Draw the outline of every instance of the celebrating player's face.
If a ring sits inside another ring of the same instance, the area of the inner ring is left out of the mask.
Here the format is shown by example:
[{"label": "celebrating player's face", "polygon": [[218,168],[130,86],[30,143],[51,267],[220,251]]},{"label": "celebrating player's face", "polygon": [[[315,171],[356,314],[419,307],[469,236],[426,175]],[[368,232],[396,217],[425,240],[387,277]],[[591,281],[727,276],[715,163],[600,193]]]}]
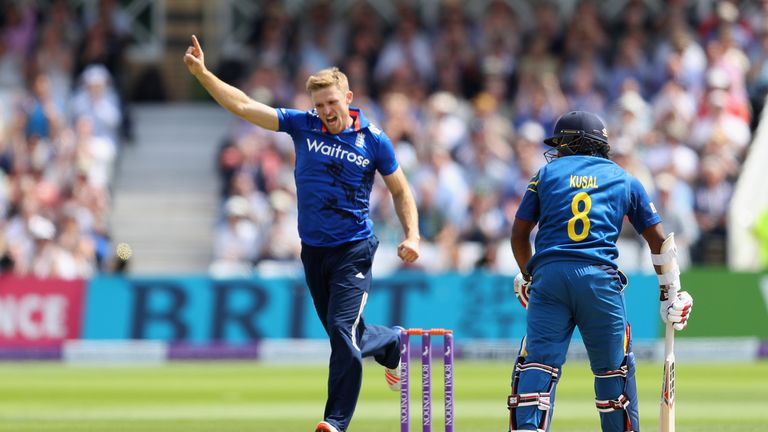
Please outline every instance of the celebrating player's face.
[{"label": "celebrating player's face", "polygon": [[338,134],[351,125],[351,118],[349,114],[349,105],[352,100],[352,91],[343,92],[335,86],[330,86],[311,92],[310,96],[319,117],[330,133]]}]

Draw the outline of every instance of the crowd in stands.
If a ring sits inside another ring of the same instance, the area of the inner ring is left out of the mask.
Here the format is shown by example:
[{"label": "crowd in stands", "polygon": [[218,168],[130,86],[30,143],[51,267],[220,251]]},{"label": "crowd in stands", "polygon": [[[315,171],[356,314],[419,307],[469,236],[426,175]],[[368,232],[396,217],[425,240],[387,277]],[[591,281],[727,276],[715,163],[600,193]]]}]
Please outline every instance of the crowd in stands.
[{"label": "crowd in stands", "polygon": [[[727,208],[739,170],[747,153],[768,86],[768,1],[650,1],[634,0],[611,2],[611,8],[596,0],[519,2],[502,1],[468,2],[445,0],[435,9],[426,8],[436,2],[392,2],[396,12],[387,16],[374,2],[358,1],[341,8],[329,1],[311,1],[297,13],[289,13],[283,1],[264,1],[253,31],[247,62],[223,61],[217,71],[256,99],[276,107],[313,108],[303,86],[308,74],[335,65],[348,75],[356,104],[389,135],[416,196],[424,245],[419,267],[428,270],[467,270],[482,268],[508,273],[517,272],[508,243],[511,222],[530,178],[544,164],[542,139],[550,133],[558,116],[575,108],[595,112],[607,121],[613,160],[640,179],[652,195],[667,230],[676,232],[682,266],[724,263]],[[215,265],[239,263],[247,267],[297,262],[300,243],[295,230],[296,214],[292,143],[286,134],[266,132],[242,122],[232,129],[221,149],[218,162],[222,180],[222,222],[216,231]],[[382,243],[375,265],[384,272],[400,266],[393,249],[402,237],[392,205],[379,178],[373,190],[371,215]],[[650,269],[649,255],[628,223],[620,238],[620,265],[629,270]]]},{"label": "crowd in stands", "polygon": [[88,277],[98,272],[116,270],[109,230],[110,186],[116,159],[126,132],[126,115],[121,98],[120,83],[126,33],[114,0],[100,1],[98,12],[93,17],[77,16],[70,1],[53,0],[49,2],[0,1],[0,265],[2,272],[39,278],[54,277],[67,279]]},{"label": "crowd in stands", "polygon": [[[529,180],[545,162],[543,142],[559,115],[575,108],[595,112],[607,121],[613,160],[640,179],[651,193],[668,231],[675,231],[683,265],[724,264],[728,202],[749,147],[768,88],[768,0],[628,0],[605,3],[594,0],[552,1],[454,0],[431,2],[357,0],[350,2],[306,0],[299,9],[288,8],[297,2],[261,0],[247,54],[208,66],[258,100],[276,107],[313,108],[303,85],[308,74],[336,65],[348,75],[356,106],[389,135],[413,189],[419,207],[423,254],[416,267],[436,271],[487,269],[507,273],[517,272],[508,242],[511,222]],[[67,0],[41,2],[0,0],[0,270],[21,275],[73,278],[116,269],[109,233],[110,183],[121,144],[131,137],[130,113],[125,109],[127,22],[116,0],[99,0],[97,9],[78,10]],[[217,162],[222,181],[221,221],[215,228],[212,268],[230,274],[274,267],[297,269],[300,241],[297,235],[292,142],[287,134],[267,132],[242,122],[233,127],[220,150]],[[393,270],[401,266],[394,250],[402,235],[383,183],[378,176],[372,195],[371,212],[381,244],[375,271]],[[650,269],[649,257],[636,233],[627,225],[620,238],[620,265],[629,270]]]}]

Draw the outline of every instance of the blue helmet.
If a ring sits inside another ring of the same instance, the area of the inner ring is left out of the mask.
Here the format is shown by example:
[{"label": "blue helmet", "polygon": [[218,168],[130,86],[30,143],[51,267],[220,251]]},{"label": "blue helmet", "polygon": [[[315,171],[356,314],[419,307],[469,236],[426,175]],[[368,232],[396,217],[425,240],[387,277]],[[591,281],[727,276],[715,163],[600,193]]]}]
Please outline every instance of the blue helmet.
[{"label": "blue helmet", "polygon": [[545,144],[554,147],[544,154],[548,161],[561,156],[578,155],[587,155],[608,158],[609,148],[607,129],[604,122],[597,115],[584,111],[571,111],[561,116],[556,122],[552,136],[544,140]]}]

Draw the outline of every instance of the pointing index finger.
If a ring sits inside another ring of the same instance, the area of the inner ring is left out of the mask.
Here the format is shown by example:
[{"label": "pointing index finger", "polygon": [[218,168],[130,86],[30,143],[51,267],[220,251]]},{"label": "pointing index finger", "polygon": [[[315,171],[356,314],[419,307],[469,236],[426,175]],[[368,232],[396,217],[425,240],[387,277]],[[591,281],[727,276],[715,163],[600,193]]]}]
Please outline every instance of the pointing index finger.
[{"label": "pointing index finger", "polygon": [[199,51],[202,51],[202,49],[196,35],[193,34],[192,37],[192,42],[195,49]]}]

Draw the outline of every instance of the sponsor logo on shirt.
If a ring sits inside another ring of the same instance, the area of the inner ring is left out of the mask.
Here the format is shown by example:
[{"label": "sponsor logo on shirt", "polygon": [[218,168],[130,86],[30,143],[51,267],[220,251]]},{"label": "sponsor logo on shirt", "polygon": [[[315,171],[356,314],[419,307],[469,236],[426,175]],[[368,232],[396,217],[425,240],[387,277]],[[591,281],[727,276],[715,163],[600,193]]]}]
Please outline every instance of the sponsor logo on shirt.
[{"label": "sponsor logo on shirt", "polygon": [[[361,155],[342,148],[342,147],[337,144],[327,145],[323,141],[311,140],[308,137],[306,140],[309,151],[317,153],[354,164],[361,167],[365,167],[370,164],[370,160]],[[358,141],[359,139],[361,134],[358,134]]]}]

